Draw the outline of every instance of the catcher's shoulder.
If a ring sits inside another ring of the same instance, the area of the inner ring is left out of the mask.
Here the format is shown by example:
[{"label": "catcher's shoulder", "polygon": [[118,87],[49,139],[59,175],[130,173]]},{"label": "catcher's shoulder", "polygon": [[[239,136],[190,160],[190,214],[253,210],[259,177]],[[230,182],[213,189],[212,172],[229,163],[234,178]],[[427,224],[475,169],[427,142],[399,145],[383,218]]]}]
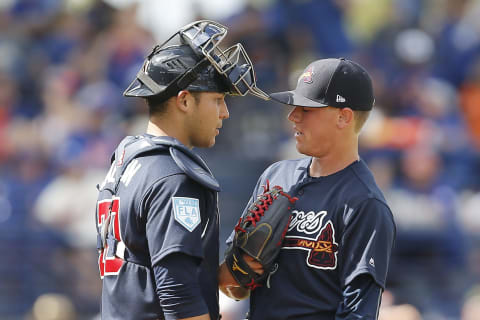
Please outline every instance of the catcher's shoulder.
[{"label": "catcher's shoulder", "polygon": [[[150,135],[144,135],[130,136],[125,138],[117,148],[112,158],[112,162],[120,163],[121,168],[125,167],[125,172],[139,172],[147,182],[154,182],[167,177],[178,174],[184,174],[201,185],[215,191],[220,191],[219,184],[204,161],[199,156],[172,137],[160,136],[155,137]],[[127,169],[131,164],[135,164],[135,168]]]}]

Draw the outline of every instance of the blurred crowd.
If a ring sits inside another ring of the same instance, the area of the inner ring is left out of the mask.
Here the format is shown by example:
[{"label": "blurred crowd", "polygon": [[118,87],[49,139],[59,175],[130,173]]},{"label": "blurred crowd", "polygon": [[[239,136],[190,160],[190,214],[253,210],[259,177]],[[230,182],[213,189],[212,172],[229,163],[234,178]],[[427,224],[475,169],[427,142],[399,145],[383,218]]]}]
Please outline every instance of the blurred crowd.
[{"label": "blurred crowd", "polygon": [[[373,77],[376,95],[376,106],[361,136],[361,155],[371,167],[395,215],[398,231],[380,319],[468,320],[479,319],[480,307],[480,21],[480,0],[193,0],[162,1],[152,0],[2,0],[0,4],[0,211],[0,319],[93,319],[98,315],[101,284],[98,274],[94,220],[96,185],[103,179],[111,153],[124,135],[144,133],[148,111],[141,100],[123,98],[122,92],[132,80],[152,46],[163,40],[182,25],[201,18],[216,19],[229,27],[227,41],[243,43],[256,68],[259,86],[268,92],[293,88],[299,73],[311,60],[329,57],[347,57],[361,63]],[[213,149],[196,151],[204,156],[223,187],[220,194],[221,242],[225,240],[242,210],[259,175],[268,164],[279,159],[301,157],[295,150],[290,126],[286,120],[287,109],[249,97],[227,99],[231,115]],[[246,304],[227,302],[223,319],[239,320]]]}]

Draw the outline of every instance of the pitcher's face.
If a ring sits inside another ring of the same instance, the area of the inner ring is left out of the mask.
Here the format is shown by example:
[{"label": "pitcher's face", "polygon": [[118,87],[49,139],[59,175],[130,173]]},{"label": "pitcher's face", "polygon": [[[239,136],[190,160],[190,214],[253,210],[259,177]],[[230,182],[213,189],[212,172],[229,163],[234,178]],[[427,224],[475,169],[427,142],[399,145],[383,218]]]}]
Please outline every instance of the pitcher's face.
[{"label": "pitcher's face", "polygon": [[327,154],[334,144],[336,137],[336,122],[338,115],[339,109],[331,107],[314,108],[297,106],[288,114],[288,120],[292,122],[294,126],[297,151],[303,154],[320,158]]}]

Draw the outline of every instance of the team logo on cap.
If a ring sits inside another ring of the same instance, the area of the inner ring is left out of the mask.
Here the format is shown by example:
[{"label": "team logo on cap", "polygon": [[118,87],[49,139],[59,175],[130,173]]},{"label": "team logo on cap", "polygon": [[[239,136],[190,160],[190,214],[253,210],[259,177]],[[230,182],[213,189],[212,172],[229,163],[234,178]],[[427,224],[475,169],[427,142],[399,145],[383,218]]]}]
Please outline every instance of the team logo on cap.
[{"label": "team logo on cap", "polygon": [[303,82],[306,83],[313,83],[313,77],[314,73],[313,71],[313,67],[310,67],[301,75],[301,79],[303,79]]}]

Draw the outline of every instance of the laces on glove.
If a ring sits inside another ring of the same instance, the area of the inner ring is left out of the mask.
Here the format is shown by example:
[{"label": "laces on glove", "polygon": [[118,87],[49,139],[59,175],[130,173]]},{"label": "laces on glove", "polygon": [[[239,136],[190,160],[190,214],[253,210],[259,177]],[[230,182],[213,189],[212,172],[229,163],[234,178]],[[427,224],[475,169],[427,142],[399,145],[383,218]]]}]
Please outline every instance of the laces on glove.
[{"label": "laces on glove", "polygon": [[[254,204],[256,208],[247,211],[251,214],[244,218],[245,222],[249,222],[255,227],[257,223],[268,209],[270,204],[271,206],[274,199],[278,199],[278,193],[288,198],[289,202],[293,204],[299,198],[295,197],[292,197],[283,191],[282,187],[278,186],[274,186],[272,192],[270,190],[269,180],[267,180],[266,185],[262,186],[264,190],[263,194],[259,196],[257,200]],[[243,221],[241,217],[234,229],[236,233],[237,232],[241,232],[245,233],[247,231],[241,227]],[[292,209],[289,206],[288,209]]]},{"label": "laces on glove", "polygon": [[250,283],[246,284],[246,287],[251,290],[253,290],[258,287],[262,287],[262,285],[258,283],[257,284],[253,278]]},{"label": "laces on glove", "polygon": [[[263,191],[247,208],[244,214],[239,220],[235,228],[235,232],[233,240],[226,252],[225,258],[225,262],[233,276],[240,286],[249,290],[253,290],[264,285],[266,281],[272,266],[282,247],[283,241],[288,231],[288,227],[292,218],[292,211],[293,205],[299,198],[289,196],[280,186],[274,186],[270,189],[270,183],[266,179],[266,183],[263,187]],[[245,259],[243,255],[248,255],[260,263],[264,271],[262,274],[258,274],[249,264]]]}]

